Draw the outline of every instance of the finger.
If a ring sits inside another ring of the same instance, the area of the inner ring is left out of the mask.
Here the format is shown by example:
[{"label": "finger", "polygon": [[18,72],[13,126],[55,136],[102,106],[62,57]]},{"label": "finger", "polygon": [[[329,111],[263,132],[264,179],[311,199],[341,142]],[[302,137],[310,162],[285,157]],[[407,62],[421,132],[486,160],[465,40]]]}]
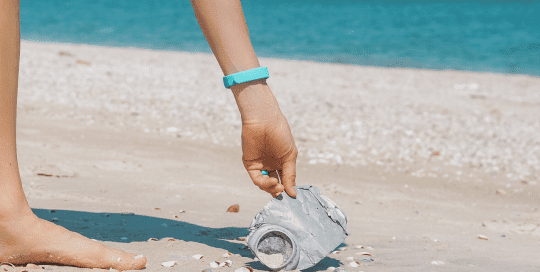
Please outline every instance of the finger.
[{"label": "finger", "polygon": [[278,184],[276,184],[273,188],[269,189],[271,190],[271,194],[275,197],[281,194],[284,190],[284,186],[280,183],[279,184],[280,178],[278,172],[278,170],[274,171],[271,171],[269,174],[270,177],[275,179],[278,180]]},{"label": "finger", "polygon": [[297,193],[294,187],[296,184],[295,180],[296,178],[296,160],[292,160],[284,163],[281,178],[281,183],[282,183],[287,194],[291,197],[296,197]]},{"label": "finger", "polygon": [[275,185],[279,183],[277,179],[262,175],[261,171],[259,170],[248,170],[248,173],[254,184],[256,185],[262,190],[266,191],[270,193],[268,190],[275,186]]}]

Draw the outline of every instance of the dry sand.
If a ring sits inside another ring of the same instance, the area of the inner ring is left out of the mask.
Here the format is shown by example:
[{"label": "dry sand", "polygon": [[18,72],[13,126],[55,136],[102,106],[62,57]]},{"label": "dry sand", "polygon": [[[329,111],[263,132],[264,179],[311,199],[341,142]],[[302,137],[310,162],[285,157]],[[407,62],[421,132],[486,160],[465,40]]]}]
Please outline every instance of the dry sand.
[{"label": "dry sand", "polygon": [[[297,183],[317,186],[347,214],[350,235],[341,246],[348,249],[330,255],[310,271],[320,271],[335,266],[350,271],[537,271],[540,266],[540,188],[540,79],[528,76],[350,66],[260,58],[261,65],[268,67],[271,75],[268,81],[289,121],[300,152]],[[144,255],[148,258],[147,271],[199,271],[210,268],[209,262],[232,260],[232,267],[213,268],[214,271],[230,271],[246,265],[261,271],[267,270],[237,238],[247,236],[247,229],[253,217],[270,199],[270,195],[253,186],[241,162],[239,115],[232,94],[222,86],[222,73],[213,55],[87,46],[37,43],[22,41],[21,48],[18,115],[18,154],[24,190],[37,215],[113,247]],[[82,271],[87,269],[53,266],[45,267],[57,271]],[[370,252],[373,262],[361,262],[363,251]],[[227,207],[239,203],[239,213],[226,213]],[[361,267],[348,267],[349,257],[359,262]],[[160,266],[164,261],[177,261],[173,268]],[[205,256],[199,260],[189,257],[199,253]],[[487,236],[488,240],[478,239],[479,234]]]}]

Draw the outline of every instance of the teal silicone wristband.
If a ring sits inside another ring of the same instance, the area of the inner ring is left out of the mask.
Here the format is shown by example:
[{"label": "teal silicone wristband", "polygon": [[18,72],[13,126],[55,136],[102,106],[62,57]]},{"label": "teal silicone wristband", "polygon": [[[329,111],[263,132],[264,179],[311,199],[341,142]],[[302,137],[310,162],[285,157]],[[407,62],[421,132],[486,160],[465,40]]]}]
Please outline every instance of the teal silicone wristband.
[{"label": "teal silicone wristband", "polygon": [[269,78],[269,73],[267,67],[258,67],[260,68],[256,68],[248,70],[233,74],[223,77],[223,81],[225,86],[228,90],[231,86],[251,81],[265,78]]},{"label": "teal silicone wristband", "polygon": [[268,171],[264,170],[261,171],[262,175],[268,175],[269,174]]}]

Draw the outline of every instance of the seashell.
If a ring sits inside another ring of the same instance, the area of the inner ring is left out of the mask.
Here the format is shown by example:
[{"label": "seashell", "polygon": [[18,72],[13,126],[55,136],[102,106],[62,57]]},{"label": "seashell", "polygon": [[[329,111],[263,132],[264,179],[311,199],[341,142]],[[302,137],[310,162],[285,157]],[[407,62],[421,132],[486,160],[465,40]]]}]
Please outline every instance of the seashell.
[{"label": "seashell", "polygon": [[341,252],[339,251],[333,251],[332,254],[339,254]]},{"label": "seashell", "polygon": [[231,260],[226,260],[225,262],[226,266],[231,267],[233,263]]},{"label": "seashell", "polygon": [[236,272],[252,272],[254,271],[253,268],[249,267],[243,267],[239,268],[233,271]]},{"label": "seashell", "polygon": [[338,249],[342,250],[340,251],[345,251],[349,249],[346,247],[342,247]]},{"label": "seashell", "polygon": [[442,261],[432,261],[431,264],[437,265],[441,265],[446,264]]},{"label": "seashell", "polygon": [[352,260],[353,262],[354,258],[352,257],[347,257],[347,260]]},{"label": "seashell", "polygon": [[168,267],[172,267],[178,263],[175,261],[167,261],[169,262],[164,262],[163,261],[162,266]]},{"label": "seashell", "polygon": [[240,205],[236,204],[231,206],[227,209],[227,212],[238,213],[239,211],[239,206]]},{"label": "seashell", "polygon": [[359,252],[357,253],[355,254],[357,255],[361,255],[370,256],[372,255],[368,252]]},{"label": "seashell", "polygon": [[146,241],[148,242],[153,241],[158,241],[158,239],[156,238],[150,238]]},{"label": "seashell", "polygon": [[351,262],[347,265],[350,267],[358,267],[359,266],[357,262]]},{"label": "seashell", "polygon": [[154,208],[154,210],[162,210],[159,208]]},{"label": "seashell", "polygon": [[211,262],[210,265],[210,267],[214,268],[218,268],[219,267],[219,263],[214,261],[215,262]]},{"label": "seashell", "polygon": [[198,254],[191,256],[196,259],[200,259],[204,257],[202,256],[204,255]]},{"label": "seashell", "polygon": [[241,241],[245,241],[246,239],[246,237],[238,237],[237,240]]},{"label": "seashell", "polygon": [[187,211],[181,210],[178,211],[181,213],[185,213]]},{"label": "seashell", "polygon": [[224,262],[220,263],[219,262],[219,267],[223,267],[227,264]]},{"label": "seashell", "polygon": [[477,235],[477,238],[480,239],[484,240],[488,240],[488,238],[486,236],[482,235],[478,234],[480,235]]},{"label": "seashell", "polygon": [[138,259],[143,257],[143,254],[139,255],[138,255],[134,257],[134,259]]},{"label": "seashell", "polygon": [[161,240],[172,241],[176,241],[176,239],[171,237],[166,237],[168,238],[164,238]]},{"label": "seashell", "polygon": [[358,245],[354,248],[361,249],[365,248],[361,245]]},{"label": "seashell", "polygon": [[228,252],[225,253],[221,256],[226,257],[232,256],[232,253]]},{"label": "seashell", "polygon": [[173,218],[180,218],[176,215],[174,215]]}]

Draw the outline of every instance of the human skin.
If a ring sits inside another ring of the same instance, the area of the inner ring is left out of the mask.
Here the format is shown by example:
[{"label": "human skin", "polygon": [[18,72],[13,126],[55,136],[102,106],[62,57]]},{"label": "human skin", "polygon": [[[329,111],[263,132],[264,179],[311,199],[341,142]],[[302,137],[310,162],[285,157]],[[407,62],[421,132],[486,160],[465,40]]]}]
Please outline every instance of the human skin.
[{"label": "human skin", "polygon": [[[296,197],[295,185],[297,149],[292,136],[288,122],[282,113],[274,96],[265,79],[235,85],[230,88],[236,100],[242,118],[242,139],[243,163],[254,184],[274,197],[285,191],[289,196]],[[191,0],[199,24],[224,74],[228,75],[254,68],[261,67],[251,43],[240,0]],[[280,171],[281,185],[274,171],[269,176],[261,175],[261,170],[276,170]]]},{"label": "human skin", "polygon": [[[19,0],[0,0],[0,193],[0,261],[18,265],[30,263],[41,263],[60,264],[88,268],[96,268],[124,270],[135,270],[145,268],[146,257],[136,258],[134,254],[111,248],[35,216],[28,204],[22,186],[18,166],[16,148],[16,114],[20,45]],[[284,190],[291,196],[296,196],[293,186],[295,185],[295,167],[297,152],[287,121],[281,112],[273,95],[264,79],[237,85],[231,88],[242,117],[242,140],[243,162],[253,182],[263,190],[275,197]],[[202,29],[225,75],[253,68],[260,67],[250,42],[239,0],[206,1],[193,0],[192,3]],[[263,170],[282,170],[282,184],[279,184],[275,174],[264,176],[259,172]]]}]

